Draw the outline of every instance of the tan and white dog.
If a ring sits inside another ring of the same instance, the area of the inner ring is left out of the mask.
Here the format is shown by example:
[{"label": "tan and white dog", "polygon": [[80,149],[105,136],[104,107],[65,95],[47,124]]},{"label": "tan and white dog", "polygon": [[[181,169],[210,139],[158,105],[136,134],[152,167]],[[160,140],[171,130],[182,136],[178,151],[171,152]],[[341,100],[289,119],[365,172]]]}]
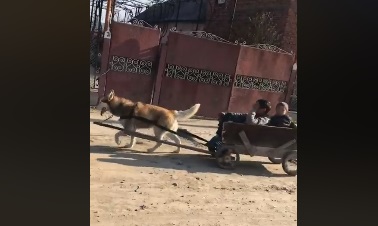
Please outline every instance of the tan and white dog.
[{"label": "tan and white dog", "polygon": [[[144,118],[150,120],[163,127],[176,132],[178,128],[178,120],[188,119],[195,115],[200,108],[200,104],[196,104],[189,109],[183,111],[169,110],[159,106],[138,102],[134,102],[125,98],[116,96],[113,89],[109,94],[101,99],[101,102],[106,104],[108,108],[102,108],[101,115],[108,110],[114,115],[119,117],[122,116],[129,116],[131,115]],[[166,136],[171,139],[177,144],[181,144],[181,140],[177,135],[161,129],[148,123],[135,119],[119,119],[120,123],[122,124],[124,129],[135,132],[137,129],[146,128],[153,128],[155,137],[161,140]],[[124,131],[120,131],[115,134],[115,142],[120,146],[120,136],[127,136]],[[131,139],[130,144],[126,145],[125,148],[132,148],[136,143],[136,137],[132,136]],[[155,146],[149,149],[148,152],[153,152],[163,144],[158,142]],[[179,146],[173,153],[180,153],[180,147]]]}]

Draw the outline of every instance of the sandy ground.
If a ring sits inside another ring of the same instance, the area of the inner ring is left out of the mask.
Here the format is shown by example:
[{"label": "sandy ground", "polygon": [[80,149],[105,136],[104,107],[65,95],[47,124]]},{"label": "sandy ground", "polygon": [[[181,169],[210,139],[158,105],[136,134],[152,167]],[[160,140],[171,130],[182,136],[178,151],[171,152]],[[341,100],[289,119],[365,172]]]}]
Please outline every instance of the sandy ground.
[{"label": "sandy ground", "polygon": [[[297,225],[297,178],[287,176],[279,165],[271,164],[267,158],[242,156],[240,164],[236,170],[230,171],[220,169],[215,165],[215,160],[206,155],[183,149],[179,154],[170,153],[176,148],[164,145],[153,154],[146,153],[146,149],[152,147],[155,143],[140,139],[137,144],[132,150],[118,148],[114,141],[115,130],[95,125],[90,123],[90,173],[91,177],[90,192],[90,217],[91,225],[118,226],[161,226],[170,225],[191,226],[195,225],[206,226],[226,225],[241,226],[275,226]],[[181,127],[208,139],[215,133],[217,121],[192,119],[181,123]],[[97,110],[90,110],[90,122],[104,119]],[[151,130],[140,130],[141,133],[153,134]],[[122,145],[128,142],[130,138],[124,137]],[[116,123],[115,118],[109,122]]]}]

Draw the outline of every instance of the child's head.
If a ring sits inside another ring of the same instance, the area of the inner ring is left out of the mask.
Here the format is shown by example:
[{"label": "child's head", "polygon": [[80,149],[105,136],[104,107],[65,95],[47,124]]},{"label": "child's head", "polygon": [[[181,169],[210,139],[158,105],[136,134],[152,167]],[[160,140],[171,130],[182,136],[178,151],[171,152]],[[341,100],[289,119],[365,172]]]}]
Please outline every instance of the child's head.
[{"label": "child's head", "polygon": [[260,100],[257,100],[253,107],[258,115],[266,115],[271,109],[271,103],[269,101],[262,99],[258,99]]},{"label": "child's head", "polygon": [[284,102],[281,102],[277,104],[276,107],[276,114],[279,115],[286,115],[288,111],[288,104]]}]

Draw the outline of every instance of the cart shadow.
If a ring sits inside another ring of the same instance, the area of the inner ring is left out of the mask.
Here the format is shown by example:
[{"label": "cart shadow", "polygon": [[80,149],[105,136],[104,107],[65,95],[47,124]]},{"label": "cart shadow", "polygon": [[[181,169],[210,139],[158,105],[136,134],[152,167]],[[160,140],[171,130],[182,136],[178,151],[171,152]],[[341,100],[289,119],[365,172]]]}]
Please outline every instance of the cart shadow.
[{"label": "cart shadow", "polygon": [[235,170],[226,170],[218,168],[214,159],[208,155],[200,154],[185,154],[183,153],[177,154],[170,152],[163,152],[149,153],[127,149],[122,149],[115,147],[104,146],[98,145],[100,146],[95,145],[90,147],[90,153],[108,154],[108,157],[100,158],[96,159],[101,162],[113,163],[130,166],[139,167],[146,167],[168,169],[183,170],[192,173],[200,173],[233,174],[269,177],[289,177],[285,174],[275,174],[265,168],[264,164],[271,164],[270,162],[254,161],[241,161]]}]

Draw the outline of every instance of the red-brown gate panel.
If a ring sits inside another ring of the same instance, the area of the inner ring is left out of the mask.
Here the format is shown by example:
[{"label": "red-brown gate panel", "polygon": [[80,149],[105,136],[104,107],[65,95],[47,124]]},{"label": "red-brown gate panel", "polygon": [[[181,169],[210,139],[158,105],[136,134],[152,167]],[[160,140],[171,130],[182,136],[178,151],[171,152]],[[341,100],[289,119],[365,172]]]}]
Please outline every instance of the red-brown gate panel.
[{"label": "red-brown gate panel", "polygon": [[183,110],[188,108],[196,103],[200,103],[201,107],[197,115],[212,117],[216,117],[219,112],[223,111],[227,111],[231,90],[234,73],[239,53],[239,46],[192,36],[175,32],[170,32],[168,36],[166,59],[164,73],[157,76],[162,76],[159,100],[159,105],[170,109]]},{"label": "red-brown gate panel", "polygon": [[[158,62],[160,31],[156,29],[122,23],[112,22],[111,27],[111,42],[109,54],[109,66],[110,70],[107,75],[106,84],[106,94],[112,89],[114,89],[117,95],[136,101],[141,101],[149,104],[151,101],[152,92],[157,69]],[[105,85],[105,82],[100,84],[99,90],[102,90],[101,84]]]},{"label": "red-brown gate panel", "polygon": [[293,55],[254,48],[246,46],[241,46],[237,67],[236,66],[235,78],[233,86],[228,110],[232,112],[246,112],[250,111],[252,106],[257,100],[261,98],[269,100],[272,104],[272,115],[275,111],[274,108],[277,103],[285,100],[289,83],[293,61]]}]

